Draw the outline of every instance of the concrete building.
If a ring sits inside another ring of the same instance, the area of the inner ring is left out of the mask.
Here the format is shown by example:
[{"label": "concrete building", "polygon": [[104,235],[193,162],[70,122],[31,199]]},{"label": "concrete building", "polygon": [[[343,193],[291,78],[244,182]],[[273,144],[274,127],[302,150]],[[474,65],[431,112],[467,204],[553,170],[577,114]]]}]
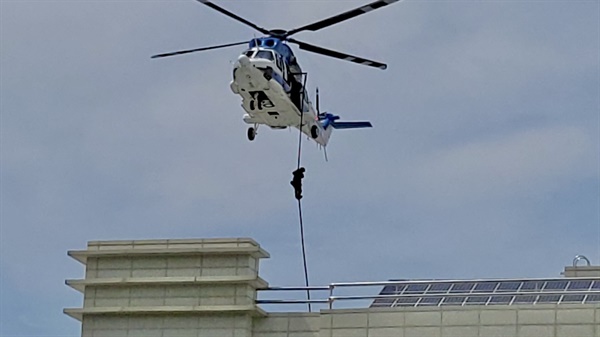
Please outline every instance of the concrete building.
[{"label": "concrete building", "polygon": [[[545,279],[461,280],[406,280],[359,283],[337,283],[313,289],[321,295],[311,301],[317,311],[284,312],[280,306],[303,300],[267,300],[263,294],[284,293],[304,288],[271,288],[259,275],[259,261],[270,256],[253,239],[240,238],[234,239],[178,240],[100,241],[89,242],[86,250],[70,251],[69,255],[86,266],[85,278],[80,280],[66,280],[67,285],[84,293],[83,307],[67,309],[63,312],[82,322],[82,337],[184,337],[339,337],[486,336],[557,336],[574,337],[581,336],[600,337],[600,267],[575,265],[565,269],[562,277]],[[270,304],[276,304],[275,310],[264,310]],[[366,288],[376,289],[373,293],[366,294]]]}]

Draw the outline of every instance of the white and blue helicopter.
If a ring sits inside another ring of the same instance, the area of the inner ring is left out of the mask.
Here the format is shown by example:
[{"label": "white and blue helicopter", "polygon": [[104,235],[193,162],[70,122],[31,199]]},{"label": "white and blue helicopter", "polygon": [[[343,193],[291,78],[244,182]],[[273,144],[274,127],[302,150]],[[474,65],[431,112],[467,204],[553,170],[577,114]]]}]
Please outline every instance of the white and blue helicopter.
[{"label": "white and blue helicopter", "polygon": [[242,97],[242,106],[246,113],[242,118],[246,123],[253,125],[248,129],[247,136],[250,141],[254,140],[259,126],[266,125],[274,129],[284,129],[290,127],[296,127],[323,147],[327,145],[332,129],[348,129],[373,127],[369,121],[339,121],[340,117],[329,113],[320,113],[318,88],[316,99],[316,110],[309,98],[306,89],[306,75],[299,66],[297,60],[287,42],[297,44],[301,50],[307,51],[381,69],[387,69],[386,64],[327,49],[290,38],[294,34],[304,31],[316,31],[393,3],[400,0],[380,0],[311,24],[287,31],[280,29],[267,30],[207,0],[196,0],[201,3],[257,30],[266,36],[246,41],[179,51],[155,55],[151,58],[158,58],[247,44],[249,48],[240,55],[234,65],[233,79],[230,85],[231,90]]}]

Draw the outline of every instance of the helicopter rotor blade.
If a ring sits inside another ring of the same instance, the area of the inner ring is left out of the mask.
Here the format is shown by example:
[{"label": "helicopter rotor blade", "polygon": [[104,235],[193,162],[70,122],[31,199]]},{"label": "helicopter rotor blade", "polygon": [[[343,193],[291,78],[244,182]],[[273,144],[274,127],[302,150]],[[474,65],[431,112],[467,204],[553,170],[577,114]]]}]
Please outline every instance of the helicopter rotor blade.
[{"label": "helicopter rotor blade", "polygon": [[355,17],[369,12],[376,9],[386,6],[400,0],[378,0],[371,3],[355,9],[347,11],[343,13],[334,16],[305,26],[290,30],[286,34],[286,36],[290,36],[301,31],[316,31],[341,22]]},{"label": "helicopter rotor blade", "polygon": [[207,0],[196,0],[199,2],[221,13],[247,25],[255,29],[264,34],[269,34],[269,30],[266,29],[258,26],[255,24],[231,12],[230,12],[219,6]]},{"label": "helicopter rotor blade", "polygon": [[150,58],[159,58],[172,56],[190,53],[209,50],[221,48],[224,48],[248,43],[248,41],[242,41],[244,42],[239,42],[221,45],[200,48],[185,50],[178,51],[166,53],[154,55]]},{"label": "helicopter rotor blade", "polygon": [[318,116],[322,115],[321,114],[320,112],[319,97],[319,90],[317,86],[316,91],[316,107]]},{"label": "helicopter rotor blade", "polygon": [[323,55],[345,60],[356,63],[381,69],[383,70],[387,68],[386,64],[347,54],[331,50],[321,47],[313,45],[293,39],[289,38],[287,40],[298,45],[300,49]]}]

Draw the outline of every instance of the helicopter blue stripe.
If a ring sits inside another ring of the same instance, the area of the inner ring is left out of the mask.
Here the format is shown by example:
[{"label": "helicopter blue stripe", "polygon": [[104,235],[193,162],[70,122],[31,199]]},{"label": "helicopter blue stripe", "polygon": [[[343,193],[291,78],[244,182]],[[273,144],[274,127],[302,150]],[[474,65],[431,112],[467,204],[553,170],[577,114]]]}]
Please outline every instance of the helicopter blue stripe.
[{"label": "helicopter blue stripe", "polygon": [[276,72],[273,72],[272,74],[272,78],[280,84],[283,88],[286,93],[289,93],[291,89],[289,86],[281,76],[281,75]]}]

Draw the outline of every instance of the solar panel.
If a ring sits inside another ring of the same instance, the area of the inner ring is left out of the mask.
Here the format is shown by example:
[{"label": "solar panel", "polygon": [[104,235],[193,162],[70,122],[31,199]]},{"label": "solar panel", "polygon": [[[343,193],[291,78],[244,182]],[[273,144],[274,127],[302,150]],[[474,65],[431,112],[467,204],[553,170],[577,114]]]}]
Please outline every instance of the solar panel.
[{"label": "solar panel", "polygon": [[392,298],[388,298],[390,299],[375,299],[373,302],[371,306],[376,307],[390,307],[396,299]]},{"label": "solar panel", "polygon": [[575,291],[588,290],[593,282],[589,280],[578,280],[576,281],[570,281],[570,282],[567,288],[568,291]]},{"label": "solar panel", "polygon": [[405,288],[404,293],[416,294],[420,294],[424,292],[426,292],[425,291],[429,285],[427,284],[410,284]]},{"label": "solar panel", "polygon": [[521,286],[520,291],[538,291],[542,289],[544,284],[544,282],[538,281],[524,281]]},{"label": "solar panel", "polygon": [[388,295],[401,293],[402,291],[406,286],[404,285],[386,285],[380,293],[382,295]]},{"label": "solar panel", "polygon": [[474,293],[485,292],[493,292],[496,287],[497,287],[498,283],[499,282],[481,282],[483,283],[478,283],[476,284],[474,289],[473,290]]},{"label": "solar panel", "polygon": [[533,304],[535,301],[537,297],[536,295],[516,295],[512,303],[515,304]]},{"label": "solar panel", "polygon": [[445,293],[451,288],[452,284],[453,283],[433,283],[428,290],[428,293]]},{"label": "solar panel", "polygon": [[494,305],[494,304],[499,305],[509,305],[513,298],[513,296],[507,295],[502,295],[500,296],[492,296],[489,302],[487,303]]},{"label": "solar panel", "polygon": [[415,305],[419,299],[419,297],[406,297],[402,298],[398,298],[394,304],[393,306],[415,306]]},{"label": "solar panel", "polygon": [[419,301],[418,305],[421,306],[432,305],[436,306],[440,303],[443,298],[444,297],[438,296],[434,296],[436,297],[424,297]]},{"label": "solar panel", "polygon": [[588,294],[586,298],[585,303],[599,303],[600,301],[600,294]]},{"label": "solar panel", "polygon": [[498,287],[496,291],[499,292],[516,292],[519,288],[521,284],[521,282],[517,282],[510,281],[506,282],[501,282]]},{"label": "solar panel", "polygon": [[474,283],[455,283],[451,289],[450,290],[451,293],[461,293],[470,292],[474,285]]},{"label": "solar panel", "polygon": [[537,303],[546,303],[544,304],[558,303],[561,297],[561,295],[540,295],[537,301]]},{"label": "solar panel", "polygon": [[558,290],[564,290],[566,287],[568,283],[568,281],[548,281],[545,286],[544,289],[545,290],[555,291]]},{"label": "solar panel", "polygon": [[465,304],[468,304],[472,305],[476,304],[481,305],[487,303],[487,302],[490,298],[490,296],[469,296],[466,301]]},{"label": "solar panel", "polygon": [[567,278],[563,279],[529,280],[495,280],[442,282],[438,281],[427,282],[421,281],[403,281],[402,283],[385,285],[379,293],[389,298],[375,299],[371,306],[378,307],[419,306],[506,305],[567,304],[572,303],[599,305],[600,301],[600,278],[583,279],[579,278]]},{"label": "solar panel", "polygon": [[452,296],[444,298],[444,301],[440,304],[443,305],[463,305],[461,304],[465,301],[466,297],[462,296]]},{"label": "solar panel", "polygon": [[561,302],[562,303],[582,303],[585,297],[585,295],[581,294],[573,295],[575,294],[571,294],[567,295],[563,295]]}]

